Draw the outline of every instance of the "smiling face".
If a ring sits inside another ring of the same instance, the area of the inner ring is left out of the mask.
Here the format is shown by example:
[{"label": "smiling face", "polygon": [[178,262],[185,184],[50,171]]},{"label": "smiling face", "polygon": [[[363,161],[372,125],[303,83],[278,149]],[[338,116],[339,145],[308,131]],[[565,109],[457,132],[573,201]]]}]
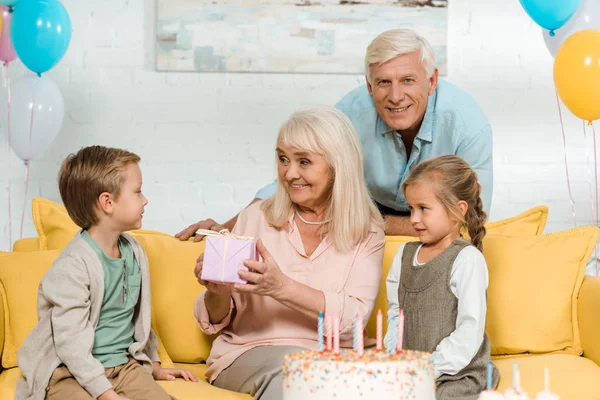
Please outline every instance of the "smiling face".
[{"label": "smiling face", "polygon": [[437,68],[431,77],[427,77],[427,73],[420,59],[420,51],[401,55],[384,63],[371,65],[370,72],[371,82],[367,81],[367,85],[378,113],[391,129],[398,131],[413,131],[416,135],[423,120],[428,102],[428,97],[434,93],[438,79],[438,73]]},{"label": "smiling face", "polygon": [[302,207],[313,209],[323,208],[326,205],[332,189],[332,174],[331,169],[324,156],[304,150],[283,145],[279,142],[276,150],[278,158],[278,178],[285,188],[289,195],[292,202]]}]

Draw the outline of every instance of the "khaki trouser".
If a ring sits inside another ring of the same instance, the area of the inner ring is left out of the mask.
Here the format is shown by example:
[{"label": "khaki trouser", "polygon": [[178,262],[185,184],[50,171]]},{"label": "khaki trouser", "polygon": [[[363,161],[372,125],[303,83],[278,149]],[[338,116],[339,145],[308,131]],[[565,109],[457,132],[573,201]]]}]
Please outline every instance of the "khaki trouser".
[{"label": "khaki trouser", "polygon": [[290,346],[260,346],[247,351],[239,357],[227,368],[220,373],[214,381],[212,385],[225,389],[242,393],[253,395],[255,400],[281,400],[283,397],[283,380],[282,363],[283,357],[287,354],[306,351],[305,348]]},{"label": "khaki trouser", "polygon": [[[127,363],[113,368],[105,368],[106,376],[113,386],[113,390],[118,394],[131,400],[171,400],[171,398],[163,388],[159,384],[155,382],[151,374],[138,362],[131,357]],[[47,389],[46,400],[89,400],[93,398],[76,380],[65,366],[56,369],[51,376]]]}]

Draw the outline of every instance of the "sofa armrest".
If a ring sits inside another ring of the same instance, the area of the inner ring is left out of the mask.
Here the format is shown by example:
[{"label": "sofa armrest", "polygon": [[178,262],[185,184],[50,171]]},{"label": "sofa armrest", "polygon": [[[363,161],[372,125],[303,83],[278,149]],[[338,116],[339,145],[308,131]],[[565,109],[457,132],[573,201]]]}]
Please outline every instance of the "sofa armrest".
[{"label": "sofa armrest", "polygon": [[40,247],[39,238],[35,237],[33,238],[26,238],[20,239],[15,242],[13,246],[13,252],[24,252],[39,251]]},{"label": "sofa armrest", "polygon": [[[0,287],[0,360],[1,361],[3,353],[5,338],[5,324],[4,305],[4,301],[3,297],[4,293],[3,287]],[[3,368],[2,367],[2,363],[0,362],[0,372],[2,372]]]},{"label": "sofa armrest", "polygon": [[585,276],[579,295],[578,308],[578,316],[581,341],[584,353],[584,357],[589,359],[600,365],[600,329],[600,277]]}]

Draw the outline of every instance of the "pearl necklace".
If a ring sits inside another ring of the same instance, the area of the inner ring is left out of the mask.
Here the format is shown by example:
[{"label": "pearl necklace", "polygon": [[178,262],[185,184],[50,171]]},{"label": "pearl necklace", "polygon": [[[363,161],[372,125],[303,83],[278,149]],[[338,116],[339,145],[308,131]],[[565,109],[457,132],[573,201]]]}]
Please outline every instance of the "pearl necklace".
[{"label": "pearl necklace", "polygon": [[295,214],[296,214],[302,222],[308,225],[322,225],[330,222],[331,220],[322,221],[314,222],[305,220],[298,212],[297,210]]}]

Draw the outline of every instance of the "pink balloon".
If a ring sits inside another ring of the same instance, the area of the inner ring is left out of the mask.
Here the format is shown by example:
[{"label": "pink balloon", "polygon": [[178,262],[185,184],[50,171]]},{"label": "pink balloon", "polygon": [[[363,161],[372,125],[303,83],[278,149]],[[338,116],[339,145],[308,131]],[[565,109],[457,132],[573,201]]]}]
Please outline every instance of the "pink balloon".
[{"label": "pink balloon", "polygon": [[0,4],[0,16],[2,19],[2,29],[0,35],[0,60],[6,64],[16,59],[17,55],[13,47],[12,42],[10,36],[10,26],[12,17],[12,13],[8,12],[8,7]]}]

